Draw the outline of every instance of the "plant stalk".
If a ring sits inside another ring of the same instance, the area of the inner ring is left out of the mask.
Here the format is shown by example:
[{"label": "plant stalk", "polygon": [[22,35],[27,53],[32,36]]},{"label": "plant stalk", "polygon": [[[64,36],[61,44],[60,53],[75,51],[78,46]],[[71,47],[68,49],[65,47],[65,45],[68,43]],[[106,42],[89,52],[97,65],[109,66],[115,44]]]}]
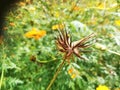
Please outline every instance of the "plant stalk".
[{"label": "plant stalk", "polygon": [[109,52],[120,56],[120,53],[110,50],[108,50]]},{"label": "plant stalk", "polygon": [[1,90],[2,86],[2,84],[4,73],[4,68],[2,66],[2,70],[0,82],[0,90]]},{"label": "plant stalk", "polygon": [[53,62],[58,60],[54,60],[46,61],[48,60],[44,61],[37,60],[38,63],[43,64],[44,64],[48,63]]},{"label": "plant stalk", "polygon": [[57,70],[49,84],[46,90],[50,90],[50,88],[56,79],[60,70],[61,70],[64,65],[65,61],[64,59],[63,61],[59,66]]}]

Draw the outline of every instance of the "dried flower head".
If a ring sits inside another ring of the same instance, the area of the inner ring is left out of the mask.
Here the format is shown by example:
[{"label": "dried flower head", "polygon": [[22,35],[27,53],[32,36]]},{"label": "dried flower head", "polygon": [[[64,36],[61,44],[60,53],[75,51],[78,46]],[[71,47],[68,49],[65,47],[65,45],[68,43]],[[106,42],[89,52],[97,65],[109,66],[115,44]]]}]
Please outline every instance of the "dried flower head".
[{"label": "dried flower head", "polygon": [[65,29],[63,30],[58,30],[59,32],[59,34],[56,41],[57,45],[57,46],[59,50],[60,51],[64,53],[64,59],[69,60],[70,58],[73,54],[82,59],[85,59],[79,54],[82,52],[84,52],[80,49],[86,48],[90,46],[90,42],[89,39],[93,37],[94,37],[95,33],[94,35],[93,33],[84,38],[77,41],[72,42],[71,40],[71,36],[70,38],[68,31]]}]

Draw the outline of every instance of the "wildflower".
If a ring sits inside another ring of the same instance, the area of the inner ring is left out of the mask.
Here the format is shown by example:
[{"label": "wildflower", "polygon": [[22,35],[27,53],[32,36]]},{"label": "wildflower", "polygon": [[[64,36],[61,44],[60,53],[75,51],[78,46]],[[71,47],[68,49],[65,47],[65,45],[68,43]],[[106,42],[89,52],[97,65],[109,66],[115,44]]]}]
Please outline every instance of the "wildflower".
[{"label": "wildflower", "polygon": [[120,20],[116,20],[115,23],[117,26],[120,26]]},{"label": "wildflower", "polygon": [[75,11],[77,11],[81,9],[77,6],[74,6],[73,9]]},{"label": "wildflower", "polygon": [[75,79],[78,75],[79,77],[79,72],[73,67],[71,67],[68,71],[68,73],[72,79]]},{"label": "wildflower", "polygon": [[73,72],[73,68],[71,68],[68,70],[68,74],[72,74]]},{"label": "wildflower", "polygon": [[55,12],[55,17],[59,18],[58,17],[60,16],[59,12]]},{"label": "wildflower", "polygon": [[33,38],[37,40],[42,37],[46,35],[46,31],[44,30],[40,30],[40,31],[35,28],[32,28],[32,30],[26,33],[25,36],[28,38]]},{"label": "wildflower", "polygon": [[54,30],[58,29],[58,25],[54,25],[53,27],[52,25],[52,30]]},{"label": "wildflower", "polygon": [[27,3],[21,2],[20,1],[19,6],[25,6],[26,4]]},{"label": "wildflower", "polygon": [[97,7],[100,9],[104,9],[105,4],[103,3],[98,3]]},{"label": "wildflower", "polygon": [[10,24],[10,26],[15,26],[15,23],[12,22],[8,24]]},{"label": "wildflower", "polygon": [[28,9],[32,12],[33,12],[37,9],[35,7],[31,7]]},{"label": "wildflower", "polygon": [[71,77],[72,79],[76,78],[76,74],[72,74]]},{"label": "wildflower", "polygon": [[76,11],[80,10],[80,8],[74,1],[72,4],[72,8],[71,9],[72,11]]},{"label": "wildflower", "polygon": [[108,34],[109,37],[112,38],[115,36],[112,34]]},{"label": "wildflower", "polygon": [[107,86],[103,85],[99,85],[96,89],[97,90],[110,90]]},{"label": "wildflower", "polygon": [[52,26],[52,30],[63,29],[64,27],[64,25],[62,24],[57,24]]}]

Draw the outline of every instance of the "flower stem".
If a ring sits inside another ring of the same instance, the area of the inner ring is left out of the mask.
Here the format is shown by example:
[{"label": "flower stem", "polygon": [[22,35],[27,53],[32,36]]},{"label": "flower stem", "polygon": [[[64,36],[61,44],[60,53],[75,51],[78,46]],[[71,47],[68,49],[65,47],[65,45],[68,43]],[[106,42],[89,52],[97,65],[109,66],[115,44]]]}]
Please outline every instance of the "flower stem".
[{"label": "flower stem", "polygon": [[4,68],[2,66],[2,72],[0,82],[0,90],[1,90],[2,86],[2,84],[4,73]]},{"label": "flower stem", "polygon": [[65,61],[64,59],[63,61],[59,66],[57,70],[49,84],[46,90],[49,90],[52,85],[56,79],[60,70],[61,70],[64,65]]},{"label": "flower stem", "polygon": [[110,50],[107,51],[109,52],[120,56],[120,53]]},{"label": "flower stem", "polygon": [[[6,53],[2,58],[0,58],[2,61],[2,67],[1,65],[2,70],[0,80],[0,90],[2,89],[2,85],[4,77],[5,68],[4,65],[4,61],[6,57]],[[2,51],[3,55],[5,53],[4,50],[6,48],[2,47],[3,49],[3,53]]]},{"label": "flower stem", "polygon": [[57,61],[59,60],[54,60],[46,61],[48,60],[44,61],[37,60],[38,63],[43,64],[52,62]]}]

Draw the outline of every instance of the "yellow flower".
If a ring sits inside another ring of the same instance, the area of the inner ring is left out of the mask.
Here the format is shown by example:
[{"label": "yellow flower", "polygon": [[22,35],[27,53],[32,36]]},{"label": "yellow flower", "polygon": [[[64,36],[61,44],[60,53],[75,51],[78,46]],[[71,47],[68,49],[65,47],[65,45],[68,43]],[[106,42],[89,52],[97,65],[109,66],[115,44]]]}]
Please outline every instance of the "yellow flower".
[{"label": "yellow flower", "polygon": [[56,30],[58,27],[58,25],[53,25],[52,28],[52,30]]},{"label": "yellow flower", "polygon": [[74,6],[73,9],[75,11],[77,11],[81,9],[77,6]]},{"label": "yellow flower", "polygon": [[72,79],[75,79],[79,74],[79,72],[73,67],[71,67],[68,71],[68,73]]},{"label": "yellow flower", "polygon": [[72,74],[71,77],[72,79],[76,78],[77,75],[76,74]]},{"label": "yellow flower", "polygon": [[20,1],[19,6],[25,6],[26,4],[27,3],[21,2]]},{"label": "yellow flower", "polygon": [[110,90],[107,86],[103,85],[99,85],[96,89],[97,90]]},{"label": "yellow flower", "polygon": [[109,37],[112,38],[115,36],[112,34],[108,34]]},{"label": "yellow flower", "polygon": [[32,30],[26,33],[25,36],[25,37],[29,38],[33,38],[37,40],[42,37],[46,35],[46,31],[44,30],[40,30],[40,31],[35,28],[32,28]]},{"label": "yellow flower", "polygon": [[63,29],[64,27],[64,25],[62,24],[57,24],[52,26],[52,30]]},{"label": "yellow flower", "polygon": [[120,26],[120,20],[116,20],[115,23],[117,26]]},{"label": "yellow flower", "polygon": [[12,22],[8,24],[11,26],[15,26],[15,23]]},{"label": "yellow flower", "polygon": [[73,72],[73,68],[70,68],[68,71],[69,74],[72,74]]},{"label": "yellow flower", "polygon": [[100,9],[104,9],[104,5],[106,5],[104,3],[100,3],[96,6]]},{"label": "yellow flower", "polygon": [[31,7],[28,9],[32,12],[33,12],[37,9],[35,7]]},{"label": "yellow flower", "polygon": [[60,16],[59,12],[55,12],[55,17],[59,18],[58,17]]},{"label": "yellow flower", "polygon": [[76,11],[80,10],[80,7],[75,4],[77,3],[73,2],[72,1],[71,7],[72,5],[71,10]]}]

